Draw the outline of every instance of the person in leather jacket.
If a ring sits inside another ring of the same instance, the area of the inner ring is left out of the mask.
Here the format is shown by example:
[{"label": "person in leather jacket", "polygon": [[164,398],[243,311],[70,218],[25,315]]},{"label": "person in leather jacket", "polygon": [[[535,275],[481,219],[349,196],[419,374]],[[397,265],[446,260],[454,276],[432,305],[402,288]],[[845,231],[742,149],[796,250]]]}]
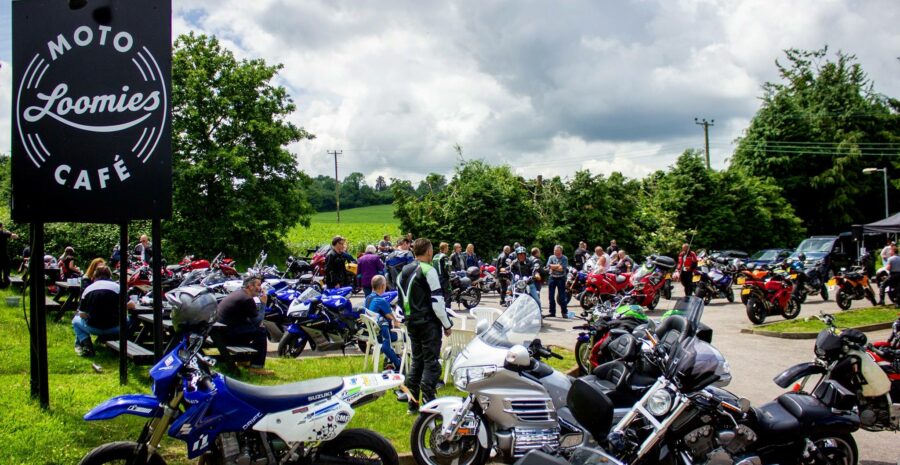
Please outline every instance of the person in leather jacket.
[{"label": "person in leather jacket", "polygon": [[534,276],[539,274],[541,264],[532,257],[528,256],[526,249],[521,246],[515,249],[515,258],[509,266],[510,272],[513,277],[518,276],[522,279],[532,278],[528,288],[529,293],[535,300],[540,308],[541,304],[538,292],[534,282]]}]

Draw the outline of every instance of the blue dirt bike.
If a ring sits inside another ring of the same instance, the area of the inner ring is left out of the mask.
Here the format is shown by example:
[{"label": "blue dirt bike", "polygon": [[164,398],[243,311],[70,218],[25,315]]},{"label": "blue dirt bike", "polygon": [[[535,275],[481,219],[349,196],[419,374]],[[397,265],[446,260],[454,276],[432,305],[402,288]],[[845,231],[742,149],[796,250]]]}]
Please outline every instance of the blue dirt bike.
[{"label": "blue dirt bike", "polygon": [[[362,326],[358,321],[364,309],[362,307],[354,308],[347,297],[352,291],[352,287],[344,287],[336,294],[329,295],[329,289],[323,294],[310,287],[292,302],[284,319],[284,333],[278,345],[278,354],[283,357],[296,358],[309,346],[312,350],[321,351],[335,350],[339,349],[343,351],[349,346],[356,344],[363,351],[365,347],[365,340],[358,338]],[[396,290],[385,294],[389,302],[396,298]]]},{"label": "blue dirt bike", "polygon": [[383,436],[366,429],[346,429],[354,414],[354,408],[371,401],[403,383],[404,376],[392,373],[323,378],[276,386],[260,386],[248,384],[211,371],[216,361],[202,354],[201,350],[210,324],[215,318],[215,301],[203,289],[195,291],[200,298],[206,293],[204,329],[194,328],[183,330],[180,343],[150,370],[153,395],[136,394],[113,397],[85,414],[85,421],[106,420],[125,414],[148,418],[137,440],[107,443],[92,450],[80,461],[80,465],[96,465],[117,463],[166,465],[158,451],[165,434],[186,443],[188,459],[200,458],[200,463],[206,465],[250,463],[260,465],[326,463],[342,464],[399,465],[397,451]]}]

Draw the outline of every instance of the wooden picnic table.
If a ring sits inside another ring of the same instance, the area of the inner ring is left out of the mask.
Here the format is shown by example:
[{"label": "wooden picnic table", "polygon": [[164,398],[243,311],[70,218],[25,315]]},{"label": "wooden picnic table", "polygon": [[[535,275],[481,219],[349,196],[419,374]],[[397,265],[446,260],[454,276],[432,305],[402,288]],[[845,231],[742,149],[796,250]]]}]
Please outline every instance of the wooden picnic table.
[{"label": "wooden picnic table", "polygon": [[[72,311],[76,310],[80,301],[81,293],[82,289],[79,280],[79,284],[70,284],[66,281],[56,281],[55,283],[59,290],[59,291],[53,300],[61,304],[58,310],[55,319],[57,321],[61,320],[62,316],[68,311]],[[62,301],[63,297],[66,300]]]}]

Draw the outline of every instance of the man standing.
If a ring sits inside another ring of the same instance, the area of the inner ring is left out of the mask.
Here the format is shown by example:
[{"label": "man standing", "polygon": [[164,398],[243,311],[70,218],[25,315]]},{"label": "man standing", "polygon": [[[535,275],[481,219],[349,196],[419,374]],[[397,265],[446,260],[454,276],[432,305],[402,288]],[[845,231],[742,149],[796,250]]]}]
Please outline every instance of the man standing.
[{"label": "man standing", "polygon": [[372,280],[376,275],[382,275],[384,271],[384,264],[376,253],[376,249],[374,245],[368,245],[363,256],[359,258],[357,271],[360,276],[361,283],[364,294],[364,296],[368,296],[373,291]]},{"label": "man standing", "polygon": [[[880,254],[882,261],[882,266],[886,266],[888,260],[892,254],[892,247],[895,243],[888,238],[886,246],[882,250]],[[2,224],[0,224],[0,227],[2,227]]]},{"label": "man standing", "polygon": [[[249,373],[259,375],[273,375],[273,372],[264,368],[267,350],[267,333],[263,326],[264,312],[259,308],[266,303],[267,296],[262,290],[261,277],[251,275],[244,279],[241,289],[234,291],[219,303],[217,309],[217,322],[227,325],[227,329],[224,335],[226,345],[247,345],[256,350],[251,361]],[[260,299],[261,305],[257,305],[256,298]]]},{"label": "man standing", "polygon": [[416,261],[405,266],[399,276],[400,299],[406,315],[406,323],[412,351],[412,362],[405,384],[411,395],[408,402],[410,412],[417,412],[420,393],[422,403],[428,403],[436,397],[436,386],[441,370],[439,361],[442,333],[448,337],[451,333],[452,323],[447,315],[443,295],[437,272],[431,264],[433,256],[433,248],[429,239],[419,238],[413,244],[413,251]]},{"label": "man standing", "polygon": [[433,266],[437,271],[440,283],[444,293],[444,301],[449,309],[450,304],[450,294],[451,290],[450,285],[450,262],[447,253],[449,250],[449,244],[445,242],[441,242],[439,246],[439,253],[433,256],[432,263]]},{"label": "man standing", "polygon": [[8,253],[8,241],[11,237],[14,241],[20,237],[18,235],[7,230],[1,222],[0,225],[0,288],[5,288],[9,286],[10,282],[9,278],[11,265]]},{"label": "man standing", "polygon": [[509,279],[508,274],[510,261],[513,257],[511,256],[512,250],[509,245],[505,245],[497,258],[497,262],[496,266],[497,270],[497,280],[499,285],[500,299],[501,306],[506,304],[506,296],[509,284]]},{"label": "man standing", "polygon": [[886,263],[886,268],[889,273],[888,279],[885,286],[890,286],[896,303],[896,308],[900,308],[900,255],[898,255],[898,250],[897,245],[891,245],[891,251],[892,255],[888,259]]},{"label": "man standing", "polygon": [[460,243],[454,243],[454,251],[450,257],[450,265],[452,271],[465,271],[467,267],[466,266],[466,260]]},{"label": "man standing", "polygon": [[578,270],[582,270],[585,263],[588,257],[587,244],[583,241],[578,243],[578,248],[575,250],[573,260],[573,266]]},{"label": "man standing", "polygon": [[680,280],[684,288],[685,296],[689,296],[693,295],[693,275],[697,265],[698,259],[697,254],[690,250],[690,246],[688,243],[684,243],[681,251],[678,256],[677,268],[675,274],[675,278]]},{"label": "man standing", "polygon": [[615,253],[619,251],[616,240],[611,240],[610,243],[609,247],[607,248],[606,252],[608,256],[612,257],[613,253]]},{"label": "man standing", "polygon": [[149,263],[152,257],[152,246],[147,235],[141,235],[139,239],[139,243],[135,247],[133,252],[134,258],[139,263]]},{"label": "man standing", "polygon": [[346,249],[346,240],[341,236],[335,236],[332,241],[332,248],[327,254],[325,260],[325,273],[324,280],[327,287],[331,288],[335,288],[343,286],[348,282],[348,274],[346,268],[346,264],[348,261],[348,257],[345,253]]},{"label": "man standing", "polygon": [[401,238],[398,242],[397,249],[390,253],[385,260],[388,281],[392,289],[397,289],[397,279],[401,271],[406,265],[415,260],[412,254],[409,250],[410,242],[405,238]]},{"label": "man standing", "polygon": [[[548,258],[547,262],[550,273],[548,288],[549,288],[549,317],[556,317],[556,305],[558,302],[562,312],[562,316],[566,316],[568,312],[566,300],[566,278],[568,267],[568,259],[563,253],[563,249],[561,245],[554,246],[554,254]],[[556,294],[556,300],[553,299]]]},{"label": "man standing", "polygon": [[543,284],[547,282],[548,276],[549,275],[544,265],[543,261],[541,257],[541,252],[539,248],[533,247],[531,250],[531,255],[532,259],[536,262],[538,269],[538,275],[540,279],[535,278],[535,286],[539,296]]}]

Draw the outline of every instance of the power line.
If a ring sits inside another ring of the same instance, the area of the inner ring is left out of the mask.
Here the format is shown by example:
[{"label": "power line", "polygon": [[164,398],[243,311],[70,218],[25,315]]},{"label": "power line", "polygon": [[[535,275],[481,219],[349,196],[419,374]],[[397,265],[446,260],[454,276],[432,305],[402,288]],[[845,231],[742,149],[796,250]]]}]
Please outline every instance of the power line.
[{"label": "power line", "polygon": [[340,224],[340,183],[338,175],[338,155],[340,155],[344,152],[341,150],[333,150],[331,151],[326,151],[326,153],[334,156],[335,176],[335,195],[336,201],[337,223]]}]

